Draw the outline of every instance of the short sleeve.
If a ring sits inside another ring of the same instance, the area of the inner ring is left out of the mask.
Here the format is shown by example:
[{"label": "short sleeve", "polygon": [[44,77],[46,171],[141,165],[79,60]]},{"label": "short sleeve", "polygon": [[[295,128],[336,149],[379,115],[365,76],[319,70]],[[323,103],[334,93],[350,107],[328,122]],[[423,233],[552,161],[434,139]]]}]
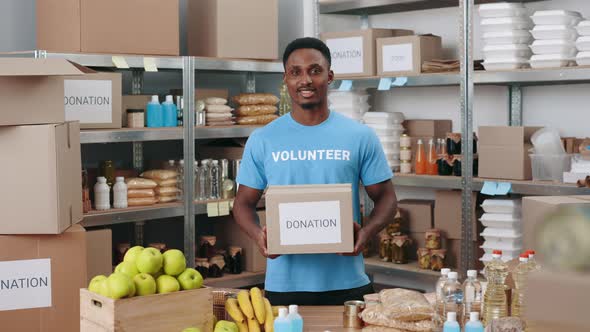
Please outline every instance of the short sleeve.
[{"label": "short sleeve", "polygon": [[263,143],[259,135],[256,132],[251,135],[246,144],[242,158],[236,182],[240,184],[254,189],[263,190],[267,187],[267,181],[264,168],[264,162]]},{"label": "short sleeve", "polygon": [[361,147],[361,163],[360,167],[361,171],[361,180],[363,185],[367,186],[379,183],[391,179],[393,174],[389,166],[382,147],[381,143],[375,133],[371,130],[367,135],[367,144]]}]

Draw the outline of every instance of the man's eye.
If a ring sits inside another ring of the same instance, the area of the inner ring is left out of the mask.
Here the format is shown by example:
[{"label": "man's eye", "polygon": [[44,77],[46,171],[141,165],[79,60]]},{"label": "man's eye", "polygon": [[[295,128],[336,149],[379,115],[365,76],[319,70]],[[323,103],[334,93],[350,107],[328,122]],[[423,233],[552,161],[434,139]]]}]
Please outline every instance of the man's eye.
[{"label": "man's eye", "polygon": [[291,76],[297,76],[299,75],[299,71],[297,70],[292,70],[290,73]]},{"label": "man's eye", "polygon": [[316,75],[320,74],[321,73],[321,69],[317,68],[315,68],[311,70],[311,74]]}]

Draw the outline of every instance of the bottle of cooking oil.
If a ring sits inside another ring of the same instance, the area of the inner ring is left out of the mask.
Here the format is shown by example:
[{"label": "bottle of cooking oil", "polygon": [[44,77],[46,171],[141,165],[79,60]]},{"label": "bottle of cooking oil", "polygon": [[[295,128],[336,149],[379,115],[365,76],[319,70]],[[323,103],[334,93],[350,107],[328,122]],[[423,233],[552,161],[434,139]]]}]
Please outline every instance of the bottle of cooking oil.
[{"label": "bottle of cooking oil", "polygon": [[519,261],[519,265],[513,270],[512,275],[514,280],[515,286],[512,293],[511,314],[514,317],[523,317],[524,301],[524,294],[528,275],[531,270],[528,260],[528,254],[520,254]]},{"label": "bottle of cooking oil", "polygon": [[508,305],[504,286],[505,280],[508,274],[508,266],[501,260],[502,250],[493,250],[493,259],[486,266],[485,272],[488,283],[486,291],[484,295],[484,310],[483,323],[487,326],[493,319],[506,317]]},{"label": "bottle of cooking oil", "polygon": [[534,259],[536,253],[535,250],[528,250],[527,249],[526,254],[528,254],[528,261],[531,271],[537,271],[541,269],[541,265]]}]

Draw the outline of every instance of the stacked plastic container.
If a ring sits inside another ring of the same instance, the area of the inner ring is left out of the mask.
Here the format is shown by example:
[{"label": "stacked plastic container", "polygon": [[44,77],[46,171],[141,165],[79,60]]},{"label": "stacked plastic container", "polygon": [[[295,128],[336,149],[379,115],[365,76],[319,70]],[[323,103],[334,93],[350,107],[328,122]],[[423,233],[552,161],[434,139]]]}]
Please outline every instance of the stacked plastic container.
[{"label": "stacked plastic container", "polygon": [[479,10],[479,14],[481,18],[481,27],[483,31],[483,40],[484,66],[486,70],[512,70],[527,67],[531,52],[529,45],[532,39],[531,35],[529,31],[532,27],[532,23],[528,15],[527,9],[520,3],[494,3],[480,5]]},{"label": "stacked plastic container", "polygon": [[530,63],[531,67],[536,69],[565,67],[575,65],[577,51],[575,42],[577,37],[577,33],[575,28],[582,19],[582,16],[578,12],[562,10],[547,10],[545,11],[537,11],[531,18],[535,25],[532,31],[531,31],[535,40],[531,46],[531,48],[534,54],[531,58]]},{"label": "stacked plastic container", "polygon": [[375,131],[380,141],[389,165],[394,171],[399,171],[400,163],[400,138],[403,133],[404,129],[402,125],[404,118],[403,114],[398,112],[368,112],[364,114],[363,121],[364,123]]},{"label": "stacked plastic container", "polygon": [[366,90],[360,89],[361,90],[349,91],[329,91],[328,98],[330,105],[330,109],[356,121],[361,122],[364,113],[368,111],[370,107],[368,100],[369,96],[366,92]]},{"label": "stacked plastic container", "polygon": [[584,21],[580,21],[577,26],[576,29],[579,36],[576,42],[576,47],[579,53],[577,54],[576,61],[579,66],[590,66],[590,20],[586,20]]},{"label": "stacked plastic container", "polygon": [[486,263],[492,260],[492,254],[494,250],[502,250],[503,253],[502,260],[507,261],[519,257],[523,247],[522,236],[521,209],[521,201],[509,199],[488,199],[483,202],[482,207],[485,211],[480,220],[485,228],[481,234],[485,240],[481,248],[483,248],[485,253],[480,260]]}]

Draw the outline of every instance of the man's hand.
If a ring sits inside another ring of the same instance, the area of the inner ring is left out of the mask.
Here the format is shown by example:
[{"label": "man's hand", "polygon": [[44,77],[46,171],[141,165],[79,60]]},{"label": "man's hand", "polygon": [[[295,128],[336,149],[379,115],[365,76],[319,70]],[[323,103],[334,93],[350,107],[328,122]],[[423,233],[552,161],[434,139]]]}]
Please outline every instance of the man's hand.
[{"label": "man's hand", "polygon": [[346,256],[357,256],[362,253],[362,252],[369,240],[368,234],[366,232],[358,223],[354,222],[354,240],[355,238],[354,247],[354,251],[351,253],[343,253],[339,255]]},{"label": "man's hand", "polygon": [[280,256],[281,255],[268,255],[267,244],[267,230],[265,225],[260,231],[258,236],[256,240],[256,242],[262,255],[267,258],[274,259]]}]

